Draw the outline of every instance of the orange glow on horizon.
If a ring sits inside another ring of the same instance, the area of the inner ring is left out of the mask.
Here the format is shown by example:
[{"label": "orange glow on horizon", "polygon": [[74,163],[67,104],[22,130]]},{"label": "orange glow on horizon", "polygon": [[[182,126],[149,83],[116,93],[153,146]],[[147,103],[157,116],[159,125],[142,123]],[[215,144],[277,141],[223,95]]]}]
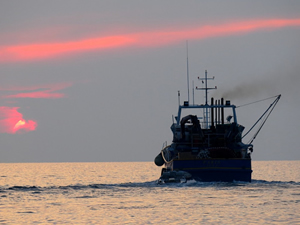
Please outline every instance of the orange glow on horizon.
[{"label": "orange glow on horizon", "polygon": [[19,107],[11,107],[1,106],[0,109],[0,133],[7,133],[14,134],[23,131],[32,131],[36,129],[37,125],[36,121],[30,120],[27,121],[23,119],[23,115],[19,112],[17,111]]},{"label": "orange glow on horizon", "polygon": [[185,28],[174,30],[160,30],[114,36],[99,37],[67,42],[51,43],[44,43],[4,46],[0,46],[0,62],[6,62],[25,61],[46,59],[68,54],[75,53],[85,52],[93,50],[98,50],[111,49],[123,47],[153,47],[173,44],[185,40],[199,40],[208,38],[242,34],[262,30],[267,30],[276,29],[284,27],[296,26],[300,26],[300,19],[263,19],[261,20],[251,20],[238,22],[226,23],[219,25],[208,25],[199,27]]}]

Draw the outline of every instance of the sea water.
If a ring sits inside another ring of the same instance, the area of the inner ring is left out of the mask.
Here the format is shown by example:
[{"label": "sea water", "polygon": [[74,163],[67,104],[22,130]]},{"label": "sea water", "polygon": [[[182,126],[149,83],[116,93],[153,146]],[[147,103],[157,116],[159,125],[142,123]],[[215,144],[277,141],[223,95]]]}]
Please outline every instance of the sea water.
[{"label": "sea water", "polygon": [[0,224],[300,224],[300,161],[253,161],[253,181],[249,183],[240,182],[226,183],[213,182],[209,183],[190,181],[183,183],[158,185],[156,181],[160,175],[161,168],[155,166],[153,162],[139,162],[83,163],[0,163]]}]

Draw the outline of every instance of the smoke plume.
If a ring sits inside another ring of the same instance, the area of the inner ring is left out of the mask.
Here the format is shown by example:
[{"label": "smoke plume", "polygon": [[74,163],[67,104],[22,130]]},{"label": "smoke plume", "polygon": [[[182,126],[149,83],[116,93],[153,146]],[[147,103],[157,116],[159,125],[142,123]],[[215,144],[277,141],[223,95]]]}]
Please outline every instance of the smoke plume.
[{"label": "smoke plume", "polygon": [[270,97],[285,93],[290,95],[297,91],[297,86],[300,81],[300,65],[293,66],[288,68],[284,71],[271,74],[267,74],[263,76],[264,78],[253,79],[249,81],[244,81],[233,86],[220,87],[213,93],[213,97],[218,98],[224,97],[225,99],[236,100],[253,98],[260,99],[258,98]]}]

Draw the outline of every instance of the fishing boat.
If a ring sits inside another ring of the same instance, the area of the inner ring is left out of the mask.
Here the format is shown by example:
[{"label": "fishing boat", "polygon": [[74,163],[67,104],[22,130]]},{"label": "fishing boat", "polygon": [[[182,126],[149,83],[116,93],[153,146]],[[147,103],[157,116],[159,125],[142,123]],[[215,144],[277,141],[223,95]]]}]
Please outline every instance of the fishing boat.
[{"label": "fishing boat", "polygon": [[163,166],[158,183],[181,182],[185,182],[190,179],[206,182],[229,182],[238,181],[251,182],[252,167],[251,166],[251,154],[253,151],[253,141],[259,132],[280,98],[279,94],[275,100],[246,134],[247,134],[261,121],[257,131],[247,144],[242,142],[245,135],[242,134],[245,127],[238,123],[235,105],[231,104],[230,100],[225,100],[222,98],[218,100],[211,98],[210,105],[208,102],[208,90],[217,88],[207,88],[207,81],[214,78],[207,78],[207,71],[205,71],[205,78],[198,78],[206,85],[202,88],[196,88],[196,89],[205,91],[205,104],[191,104],[186,100],[181,106],[179,97],[179,104],[177,116],[173,117],[173,123],[170,128],[173,134],[173,139],[170,145],[165,142],[161,151],[156,157],[154,161],[157,166]]}]

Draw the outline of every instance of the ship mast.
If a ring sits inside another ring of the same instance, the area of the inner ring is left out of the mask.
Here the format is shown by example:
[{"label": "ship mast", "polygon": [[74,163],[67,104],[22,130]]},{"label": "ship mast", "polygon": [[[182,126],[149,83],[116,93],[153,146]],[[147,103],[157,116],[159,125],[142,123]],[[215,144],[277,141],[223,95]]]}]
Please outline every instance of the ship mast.
[{"label": "ship mast", "polygon": [[187,55],[187,82],[188,96],[188,104],[190,100],[189,87],[189,68],[188,53],[188,41],[186,41],[186,49],[187,53],[186,51]]},{"label": "ship mast", "polygon": [[205,88],[200,88],[196,87],[196,90],[205,90],[205,106],[207,106],[203,109],[205,109],[205,118],[206,130],[208,127],[208,120],[209,122],[208,116],[209,112],[208,101],[208,90],[215,89],[217,89],[216,85],[214,88],[208,88],[207,85],[207,81],[210,80],[214,80],[214,77],[210,78],[207,77],[207,70],[205,70],[205,77],[203,78],[198,77],[198,80],[201,80],[203,84],[203,80],[205,84]]}]

